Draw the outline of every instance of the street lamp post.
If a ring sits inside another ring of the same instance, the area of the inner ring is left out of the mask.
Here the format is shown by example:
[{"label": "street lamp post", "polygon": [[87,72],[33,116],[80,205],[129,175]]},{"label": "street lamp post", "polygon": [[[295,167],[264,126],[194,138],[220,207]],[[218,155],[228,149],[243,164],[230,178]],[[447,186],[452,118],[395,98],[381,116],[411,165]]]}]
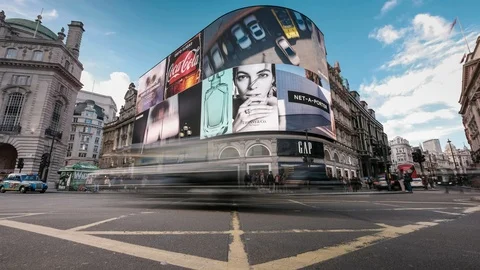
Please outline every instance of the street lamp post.
[{"label": "street lamp post", "polygon": [[52,141],[51,143],[48,157],[45,171],[45,177],[44,179],[46,183],[48,179],[48,175],[52,159],[52,155],[54,146],[54,143],[56,139],[61,139],[62,137],[62,133],[50,128],[47,128],[45,131],[45,135],[50,135],[52,139]]},{"label": "street lamp post", "polygon": [[[455,182],[457,179],[457,165],[455,159],[455,157],[453,153],[453,149],[451,145],[451,142],[448,138],[447,142],[449,145],[451,153],[452,156],[455,169],[454,174]],[[447,189],[446,193],[448,193],[448,183],[447,185]],[[463,189],[460,188],[460,190],[463,194]]]}]

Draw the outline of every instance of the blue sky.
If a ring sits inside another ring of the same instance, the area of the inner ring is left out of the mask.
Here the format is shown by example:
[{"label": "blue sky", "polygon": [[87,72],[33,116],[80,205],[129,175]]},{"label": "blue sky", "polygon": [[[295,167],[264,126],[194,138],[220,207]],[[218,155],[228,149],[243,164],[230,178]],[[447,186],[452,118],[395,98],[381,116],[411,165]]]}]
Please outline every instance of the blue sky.
[{"label": "blue sky", "polygon": [[[340,61],[343,76],[348,79],[352,90],[357,90],[375,111],[390,138],[399,135],[415,144],[431,138],[439,138],[444,148],[448,137],[459,147],[467,143],[462,126],[458,101],[461,85],[461,66],[459,62],[466,51],[458,23],[453,32],[449,34],[450,24],[457,15],[460,20],[472,49],[480,28],[478,21],[479,1],[469,0],[456,1],[430,0],[319,1],[315,0],[289,1],[218,0],[200,1],[196,0],[172,1],[164,0],[150,1],[107,0],[103,1],[88,0],[74,1],[31,0],[0,0],[0,9],[4,9],[8,18],[17,17],[32,19],[44,8],[44,25],[57,32],[72,20],[84,21],[86,31],[83,37],[80,58],[85,68],[82,78],[86,90],[91,90],[95,83],[95,91],[113,96],[119,108],[123,103],[123,96],[130,81],[136,82],[141,75],[191,37],[223,14],[243,6],[266,4],[285,6],[297,10],[310,18],[324,32],[329,64]],[[197,3],[209,3],[201,6]]]}]

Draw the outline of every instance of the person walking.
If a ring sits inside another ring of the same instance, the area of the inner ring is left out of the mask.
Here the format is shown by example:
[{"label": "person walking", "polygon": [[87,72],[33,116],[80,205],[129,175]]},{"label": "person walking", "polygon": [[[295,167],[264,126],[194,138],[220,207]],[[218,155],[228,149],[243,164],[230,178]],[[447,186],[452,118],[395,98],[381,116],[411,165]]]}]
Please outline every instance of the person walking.
[{"label": "person walking", "polygon": [[250,186],[251,178],[249,174],[247,173],[249,172],[246,172],[244,178],[244,183],[246,187],[249,187]]},{"label": "person walking", "polygon": [[405,187],[407,191],[407,192],[412,193],[413,193],[413,192],[411,184],[412,180],[413,182],[412,178],[412,174],[411,170],[409,170],[405,173],[404,180]]},{"label": "person walking", "polygon": [[274,182],[274,177],[272,171],[270,171],[267,177],[267,180],[269,187],[270,190],[273,190]]}]

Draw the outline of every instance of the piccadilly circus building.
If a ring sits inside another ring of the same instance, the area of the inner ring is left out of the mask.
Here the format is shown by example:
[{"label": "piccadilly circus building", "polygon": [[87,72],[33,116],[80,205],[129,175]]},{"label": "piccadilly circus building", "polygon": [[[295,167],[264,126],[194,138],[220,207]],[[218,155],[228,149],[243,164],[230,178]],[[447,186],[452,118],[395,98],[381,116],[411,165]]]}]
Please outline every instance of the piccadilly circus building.
[{"label": "piccadilly circus building", "polygon": [[[134,159],[134,171],[163,174],[217,172],[241,184],[245,174],[265,173],[282,174],[286,172],[309,172],[309,180],[327,180],[333,168],[326,163],[327,145],[336,142],[335,123],[332,104],[324,35],[308,17],[291,9],[274,6],[255,6],[235,10],[219,18],[194,36],[140,77],[136,103],[136,115],[133,129],[131,154]],[[358,172],[352,168],[345,170],[346,177],[357,177]]]}]

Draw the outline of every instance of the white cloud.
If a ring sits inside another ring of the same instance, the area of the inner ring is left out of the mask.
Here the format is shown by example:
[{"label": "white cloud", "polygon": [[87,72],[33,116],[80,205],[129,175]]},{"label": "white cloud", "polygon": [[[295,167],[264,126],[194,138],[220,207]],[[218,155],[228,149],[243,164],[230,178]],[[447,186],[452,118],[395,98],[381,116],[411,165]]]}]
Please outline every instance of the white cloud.
[{"label": "white cloud", "polygon": [[113,31],[108,31],[110,32],[106,32],[103,34],[107,36],[114,35],[117,33]]},{"label": "white cloud", "polygon": [[43,19],[48,20],[52,20],[58,18],[59,15],[56,9],[55,9],[48,11],[44,11],[43,16],[42,14]]},{"label": "white cloud", "polygon": [[391,25],[386,25],[380,29],[376,29],[369,34],[369,38],[373,38],[379,41],[388,45],[399,39],[404,35],[405,31],[404,29],[397,30]]},{"label": "white cloud", "polygon": [[124,104],[124,96],[128,89],[129,84],[132,82],[130,78],[126,73],[122,72],[115,72],[111,73],[109,79],[103,80],[93,77],[95,76],[87,71],[83,71],[82,74],[81,81],[84,85],[82,90],[88,91],[92,91],[92,87],[95,93],[99,93],[104,95],[111,96],[115,102],[117,106],[118,112]]},{"label": "white cloud", "polygon": [[387,0],[389,1],[385,2],[381,9],[381,15],[383,15],[390,11],[391,10],[396,6],[398,5],[399,1],[397,0]]},{"label": "white cloud", "polygon": [[[427,14],[418,14],[405,27],[396,30],[390,25],[383,27],[387,30],[404,31],[401,37],[391,36],[392,43],[396,41],[398,49],[391,59],[387,60],[381,67],[388,75],[361,83],[359,90],[363,95],[375,101],[377,117],[385,119],[384,128],[389,137],[401,136],[411,141],[416,142],[433,138],[437,138],[461,131],[463,129],[458,111],[460,106],[458,102],[461,90],[462,66],[459,62],[466,51],[466,46],[461,36],[454,32],[450,34],[450,22],[444,18]],[[469,31],[466,38],[473,43],[478,35],[478,31]],[[443,109],[427,109],[426,105],[435,105]],[[437,128],[433,125],[438,125],[439,121],[443,124]],[[375,38],[387,44],[386,39],[382,40]]]}]

